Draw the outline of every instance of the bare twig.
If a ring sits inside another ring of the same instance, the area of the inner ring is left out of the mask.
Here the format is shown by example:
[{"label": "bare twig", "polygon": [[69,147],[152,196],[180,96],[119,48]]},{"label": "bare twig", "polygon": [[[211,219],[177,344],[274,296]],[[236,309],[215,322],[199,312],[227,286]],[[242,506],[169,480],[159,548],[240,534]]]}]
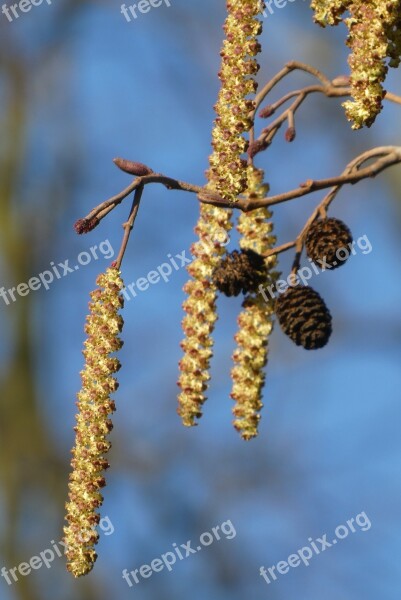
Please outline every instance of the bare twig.
[{"label": "bare twig", "polygon": [[[328,97],[348,97],[351,93],[351,89],[349,85],[349,78],[345,76],[337,77],[331,81],[319,70],[309,65],[296,61],[291,61],[269,81],[255,97],[255,108],[250,114],[253,124],[250,133],[249,139],[250,148],[257,140],[263,150],[269,146],[282,124],[288,119],[289,115],[293,115],[307,97],[313,93],[321,93]],[[266,128],[262,131],[258,138],[255,138],[254,124],[257,111],[263,101],[275,86],[285,77],[294,70],[302,70],[312,75],[319,80],[320,84],[311,85],[298,90],[294,90],[287,93],[274,103],[269,105],[272,115],[279,108],[289,100],[295,97],[294,102]],[[387,92],[384,99],[401,105],[401,97],[390,92]],[[248,162],[253,163],[254,153],[250,158]]]},{"label": "bare twig", "polygon": [[[233,206],[246,211],[265,206],[271,206],[307,195],[313,192],[335,186],[341,186],[347,184],[353,184],[366,178],[370,178],[374,177],[385,169],[393,165],[401,162],[401,147],[395,146],[389,146],[385,147],[378,147],[363,153],[357,157],[349,164],[341,175],[330,178],[318,180],[307,180],[297,188],[281,194],[260,199],[254,199],[251,201],[245,199],[241,199]],[[362,168],[358,168],[366,161],[377,156],[381,157],[369,166]]]},{"label": "bare twig", "polygon": [[386,92],[385,98],[384,99],[401,105],[401,97],[394,94],[390,92]]},{"label": "bare twig", "polygon": [[[295,90],[288,93],[271,106],[274,111],[290,99],[295,97],[295,99],[288,108],[281,113],[268,127],[264,129],[256,140],[262,143],[264,148],[271,144],[274,136],[282,125],[288,118],[290,114],[294,115],[307,97],[313,93],[321,93],[328,97],[347,97],[350,93],[350,88],[346,87],[337,87],[331,84],[327,85],[329,86],[312,85],[299,90]],[[255,142],[250,140],[250,145]],[[274,134],[271,133],[274,128]]]},{"label": "bare twig", "polygon": [[144,188],[142,184],[135,191],[134,197],[128,220],[123,224],[124,230],[124,234],[121,246],[115,264],[116,268],[120,269],[121,265],[127,246],[131,232],[134,226],[135,220],[138,213],[140,202]]},{"label": "bare twig", "polygon": [[[306,236],[310,227],[318,215],[325,217],[328,208],[333,201],[343,185],[346,183],[355,183],[355,181],[349,181],[350,176],[357,177],[356,181],[369,176],[373,177],[381,171],[391,165],[401,161],[401,147],[377,147],[360,155],[348,164],[342,175],[338,178],[334,178],[330,181],[336,181],[332,188],[318,205],[309,217],[301,231],[295,240],[288,242],[268,251],[264,256],[267,257],[283,252],[295,246],[296,252],[292,270],[293,273],[299,269],[300,260]],[[361,165],[372,158],[377,156],[381,157],[374,163],[364,169],[360,169]],[[316,185],[320,182],[314,182]]]},{"label": "bare twig", "polygon": [[[204,191],[203,187],[174,179],[158,173],[152,173],[152,174],[135,178],[132,183],[120,192],[95,207],[84,219],[90,220],[96,216],[99,220],[99,221],[118,205],[133,192],[140,187],[152,183],[159,183],[163,185],[168,189],[172,189],[196,193]],[[220,198],[217,194],[213,194],[209,192],[209,199],[215,199]]]},{"label": "bare twig", "polygon": [[[266,97],[279,82],[290,73],[295,70],[302,70],[314,76],[321,82],[322,86],[317,86],[318,88],[327,87],[331,86],[331,82],[317,69],[304,63],[297,61],[290,61],[262,88],[255,98],[255,106],[250,115],[253,125],[249,134],[249,142],[251,146],[255,140],[254,124],[257,111]],[[249,162],[252,163],[253,159],[251,157]]]},{"label": "bare twig", "polygon": [[316,77],[320,81],[323,86],[331,86],[330,80],[322,73],[317,69],[304,63],[297,61],[291,61],[285,64],[283,69],[276,74],[260,91],[255,98],[255,107],[250,116],[254,120],[258,109],[266,97],[275,86],[286,76],[294,70],[302,70]]},{"label": "bare twig", "polygon": [[294,241],[287,242],[278,246],[275,247],[267,252],[263,255],[265,258],[282,253],[292,248],[296,245],[296,240],[292,240]]}]

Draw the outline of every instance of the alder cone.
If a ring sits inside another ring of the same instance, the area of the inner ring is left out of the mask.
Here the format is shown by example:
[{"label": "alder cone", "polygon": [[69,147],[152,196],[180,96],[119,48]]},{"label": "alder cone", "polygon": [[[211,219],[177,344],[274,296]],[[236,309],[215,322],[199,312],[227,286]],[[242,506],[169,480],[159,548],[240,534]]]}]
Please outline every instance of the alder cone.
[{"label": "alder cone", "polygon": [[[326,218],[314,221],[310,227],[307,234],[305,244],[306,251],[308,256],[315,264],[323,266],[327,265],[330,268],[337,268],[345,263],[349,255],[349,247],[353,240],[352,235],[350,230],[344,222],[335,218]],[[340,249],[344,249],[343,253]]]},{"label": "alder cone", "polygon": [[290,287],[280,296],[276,299],[276,312],[279,323],[284,333],[289,336],[294,343],[303,347],[308,350],[318,349],[324,347],[327,343],[330,337],[332,330],[332,318],[328,309],[320,295],[316,291],[309,287],[303,286]]},{"label": "alder cone", "polygon": [[216,268],[213,273],[212,280],[218,290],[228,296],[237,296],[241,292],[246,293],[250,291],[256,291],[257,287],[265,280],[266,274],[266,269],[263,257],[252,250],[248,249],[240,251],[235,250],[226,256]]}]

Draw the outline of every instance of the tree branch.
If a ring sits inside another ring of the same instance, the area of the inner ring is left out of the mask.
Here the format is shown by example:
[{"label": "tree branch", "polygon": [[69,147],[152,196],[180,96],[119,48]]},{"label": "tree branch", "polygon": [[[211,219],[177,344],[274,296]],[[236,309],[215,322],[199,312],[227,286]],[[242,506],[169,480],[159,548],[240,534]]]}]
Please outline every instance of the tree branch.
[{"label": "tree branch", "polygon": [[[318,180],[308,179],[296,188],[276,195],[259,198],[239,196],[235,202],[228,201],[208,188],[175,179],[159,173],[150,172],[138,176],[123,190],[95,207],[87,216],[76,223],[77,233],[83,233],[92,229],[130,194],[134,191],[134,198],[128,220],[123,226],[125,230],[122,244],[115,265],[120,267],[137,214],[140,202],[145,186],[152,183],[160,183],[170,190],[178,190],[196,194],[200,202],[222,208],[236,208],[245,212],[259,208],[272,206],[311,194],[316,191],[331,188],[307,221],[296,239],[271,249],[265,256],[275,255],[295,247],[296,253],[293,270],[298,268],[306,234],[310,226],[318,215],[325,216],[328,208],[344,185],[356,183],[366,178],[374,177],[392,165],[401,163],[401,146],[382,146],[367,151],[354,158],[339,176]],[[321,93],[328,97],[345,97],[350,95],[349,78],[345,76],[339,76],[331,81],[317,69],[297,61],[291,61],[268,82],[255,97],[255,105],[250,115],[253,125],[249,133],[248,164],[253,164],[253,158],[258,152],[267,148],[284,122],[289,123],[285,138],[291,142],[295,136],[295,113],[309,95],[313,93]],[[293,100],[288,107],[266,127],[255,141],[254,126],[257,111],[267,95],[288,74],[297,69],[313,75],[319,82],[287,93],[274,103],[266,107],[264,117],[271,116],[288,101]],[[385,99],[401,105],[401,98],[387,91]],[[371,159],[376,159],[369,166],[362,166]],[[118,159],[124,163],[124,159]]]},{"label": "tree branch", "polygon": [[[199,200],[203,203],[225,208],[236,208],[246,212],[257,208],[273,206],[293,199],[302,197],[316,191],[336,186],[336,194],[342,185],[355,183],[369,177],[374,177],[386,168],[401,162],[401,146],[385,146],[374,148],[365,152],[353,159],[339,176],[317,180],[309,179],[302,183],[296,188],[283,193],[259,199],[239,197],[235,203],[231,203],[217,194],[204,187],[171,178],[159,173],[155,173],[135,178],[131,184],[119,193],[95,207],[84,219],[89,221],[95,217],[100,221],[104,217],[134,191],[151,183],[158,183],[164,185],[167,189],[184,191],[197,194]],[[372,164],[364,168],[360,168],[363,163],[375,157],[380,157]]]}]

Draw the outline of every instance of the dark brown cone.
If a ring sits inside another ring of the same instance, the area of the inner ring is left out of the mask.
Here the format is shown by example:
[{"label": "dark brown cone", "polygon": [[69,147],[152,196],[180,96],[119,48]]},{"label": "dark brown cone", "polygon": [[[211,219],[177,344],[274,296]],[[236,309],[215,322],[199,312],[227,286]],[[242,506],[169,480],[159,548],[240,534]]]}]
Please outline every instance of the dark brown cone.
[{"label": "dark brown cone", "polygon": [[236,296],[241,292],[246,293],[252,291],[256,291],[257,287],[265,280],[266,274],[266,269],[263,257],[253,251],[248,249],[239,251],[235,250],[224,258],[219,265],[214,271],[212,279],[217,288],[223,293],[228,296]]},{"label": "dark brown cone", "polygon": [[338,219],[334,218],[327,218],[314,221],[309,229],[306,237],[305,246],[308,257],[316,264],[323,267],[337,268],[345,263],[350,253],[350,246],[353,241],[351,232],[345,223]]},{"label": "dark brown cone", "polygon": [[309,287],[303,286],[290,287],[280,296],[276,299],[276,312],[279,323],[284,333],[289,336],[296,345],[300,345],[308,350],[317,349],[325,346],[329,340],[332,330],[332,320],[331,315],[322,298],[316,291]]}]

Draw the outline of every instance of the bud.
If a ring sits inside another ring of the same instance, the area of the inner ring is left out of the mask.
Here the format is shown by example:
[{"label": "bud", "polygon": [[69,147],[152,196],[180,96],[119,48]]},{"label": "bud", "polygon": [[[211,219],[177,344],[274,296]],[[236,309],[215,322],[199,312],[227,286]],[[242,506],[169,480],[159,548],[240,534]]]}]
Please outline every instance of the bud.
[{"label": "bud", "polygon": [[287,142],[291,142],[295,139],[296,135],[296,132],[295,127],[291,126],[289,127],[288,127],[285,133],[285,139]]},{"label": "bud", "polygon": [[259,117],[262,118],[267,118],[271,116],[275,113],[275,108],[272,106],[274,105],[268,105],[262,109],[259,113]]},{"label": "bud", "polygon": [[77,220],[74,225],[74,229],[78,234],[82,234],[87,233],[92,230],[98,225],[100,221],[97,217],[94,217],[90,219],[85,218]]},{"label": "bud", "polygon": [[115,165],[123,171],[127,173],[131,174],[135,176],[142,176],[149,175],[154,172],[151,168],[139,162],[135,162],[128,160],[120,158],[114,158],[113,161]]}]

